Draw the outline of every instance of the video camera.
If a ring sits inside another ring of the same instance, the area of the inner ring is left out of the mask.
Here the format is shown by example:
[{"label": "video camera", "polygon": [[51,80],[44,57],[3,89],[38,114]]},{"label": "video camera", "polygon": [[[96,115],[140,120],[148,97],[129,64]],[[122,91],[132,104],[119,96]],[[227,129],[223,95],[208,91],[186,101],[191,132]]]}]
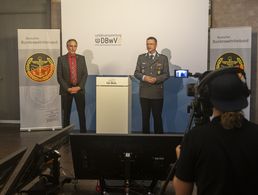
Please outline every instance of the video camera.
[{"label": "video camera", "polygon": [[200,94],[198,89],[199,85],[199,84],[206,75],[212,71],[206,71],[203,73],[190,73],[189,70],[185,69],[177,69],[179,70],[175,70],[174,74],[176,78],[187,78],[191,77],[193,78],[197,78],[197,82],[195,83],[191,83],[187,84],[187,96],[191,97],[195,97],[194,98],[190,105],[188,107],[186,112],[191,113],[191,120],[189,121],[188,128],[189,129],[191,128],[193,120],[194,120],[195,127],[196,126],[201,125],[206,123],[210,121],[210,117],[212,114],[212,105],[209,100],[209,98],[205,97],[201,94]]}]

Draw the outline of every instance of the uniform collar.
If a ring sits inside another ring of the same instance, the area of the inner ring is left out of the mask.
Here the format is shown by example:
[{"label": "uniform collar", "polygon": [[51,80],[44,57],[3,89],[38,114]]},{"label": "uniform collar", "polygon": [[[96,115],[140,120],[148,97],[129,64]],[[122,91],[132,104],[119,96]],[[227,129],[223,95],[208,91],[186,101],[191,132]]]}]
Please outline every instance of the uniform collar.
[{"label": "uniform collar", "polygon": [[159,57],[159,53],[156,51],[155,53],[151,54],[147,52],[145,55],[145,57],[149,57],[150,55],[154,55],[154,58]]}]

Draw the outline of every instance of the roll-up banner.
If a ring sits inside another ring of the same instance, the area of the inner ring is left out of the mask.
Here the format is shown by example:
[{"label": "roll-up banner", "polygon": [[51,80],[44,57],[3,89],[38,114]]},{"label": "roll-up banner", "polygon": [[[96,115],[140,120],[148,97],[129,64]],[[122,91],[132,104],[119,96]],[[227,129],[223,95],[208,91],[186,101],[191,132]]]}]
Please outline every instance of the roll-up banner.
[{"label": "roll-up banner", "polygon": [[[247,84],[250,89],[251,85],[251,43],[252,31],[251,27],[230,27],[226,28],[212,28],[210,32],[210,70],[218,69],[224,67],[239,67],[243,69],[246,73],[247,80]],[[244,111],[245,116],[248,120],[250,117],[250,106],[248,106]],[[250,105],[250,97],[249,99],[249,105]]]},{"label": "roll-up banner", "polygon": [[60,54],[60,30],[56,29],[18,29],[18,39],[19,79],[20,113],[20,130],[38,130],[57,129],[62,127],[61,112],[61,99],[59,95],[59,87],[56,76],[56,66],[57,58]]}]

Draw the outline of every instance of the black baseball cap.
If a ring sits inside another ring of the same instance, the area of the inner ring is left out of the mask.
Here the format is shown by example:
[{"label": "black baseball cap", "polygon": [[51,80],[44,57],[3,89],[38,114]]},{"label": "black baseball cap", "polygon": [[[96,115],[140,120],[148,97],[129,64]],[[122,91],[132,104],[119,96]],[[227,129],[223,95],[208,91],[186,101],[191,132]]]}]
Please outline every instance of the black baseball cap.
[{"label": "black baseball cap", "polygon": [[220,75],[212,80],[209,85],[210,93],[210,99],[214,107],[218,109],[223,112],[233,112],[240,111],[248,106],[248,103],[247,98],[249,94],[248,95],[248,90],[245,84],[240,78],[238,74],[234,73],[226,73],[221,75]]}]

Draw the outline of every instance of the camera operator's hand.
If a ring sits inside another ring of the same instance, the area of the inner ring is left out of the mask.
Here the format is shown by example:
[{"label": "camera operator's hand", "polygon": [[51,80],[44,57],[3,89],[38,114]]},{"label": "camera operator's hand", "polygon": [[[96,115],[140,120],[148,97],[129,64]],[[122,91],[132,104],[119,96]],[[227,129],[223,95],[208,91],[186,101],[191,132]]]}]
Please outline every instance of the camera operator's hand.
[{"label": "camera operator's hand", "polygon": [[177,159],[179,159],[181,150],[181,145],[178,145],[176,148],[176,155]]}]

